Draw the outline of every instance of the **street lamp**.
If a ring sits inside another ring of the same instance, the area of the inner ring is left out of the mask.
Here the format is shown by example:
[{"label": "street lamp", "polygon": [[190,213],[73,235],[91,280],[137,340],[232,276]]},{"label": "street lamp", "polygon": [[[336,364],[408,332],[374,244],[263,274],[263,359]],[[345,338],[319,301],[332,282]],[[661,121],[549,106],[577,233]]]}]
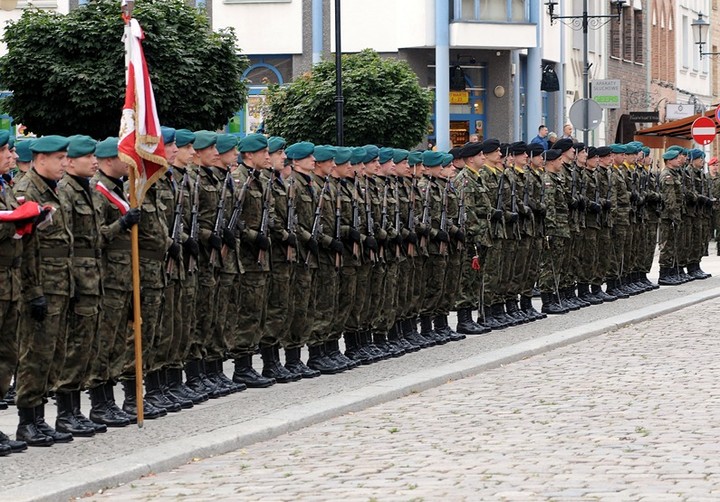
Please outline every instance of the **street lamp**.
[{"label": "street lamp", "polygon": [[701,11],[696,18],[691,24],[694,42],[698,46],[700,58],[701,60],[705,56],[715,56],[720,55],[720,52],[703,52],[703,46],[705,45],[709,29],[710,24],[704,17]]},{"label": "street lamp", "polygon": [[341,21],[340,0],[335,0],[335,39],[336,51],[335,58],[336,80],[336,96],[335,100],[336,106],[336,146],[344,146],[344,100],[342,82],[342,60],[341,37]]},{"label": "street lamp", "polygon": [[591,65],[588,58],[588,28],[595,30],[605,25],[613,19],[620,19],[626,0],[610,0],[610,7],[616,9],[617,14],[603,15],[588,15],[588,0],[583,0],[583,13],[579,16],[560,16],[555,14],[555,8],[559,2],[554,0],[548,0],[545,4],[547,7],[551,25],[554,21],[559,20],[564,24],[574,30],[582,30],[583,34],[583,98],[586,100],[584,106],[584,121],[583,128],[585,144],[588,144],[589,120],[589,72]]}]

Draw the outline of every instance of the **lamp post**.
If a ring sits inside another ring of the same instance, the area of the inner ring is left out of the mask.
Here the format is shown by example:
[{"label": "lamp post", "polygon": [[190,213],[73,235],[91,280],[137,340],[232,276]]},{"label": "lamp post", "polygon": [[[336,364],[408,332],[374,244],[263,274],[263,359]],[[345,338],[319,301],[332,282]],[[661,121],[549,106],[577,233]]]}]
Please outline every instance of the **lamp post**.
[{"label": "lamp post", "polygon": [[[589,28],[598,29],[606,24],[613,19],[620,19],[625,2],[625,0],[611,0],[609,4],[617,10],[617,14],[603,15],[588,15],[588,0],[583,0],[583,13],[579,16],[564,16],[554,15],[555,8],[559,2],[555,0],[548,0],[546,4],[552,25],[555,20],[559,20],[564,24],[575,30],[581,29],[583,33],[583,97],[586,101],[590,98],[589,81],[589,71],[591,66],[588,56],[588,34]],[[589,112],[588,101],[584,102],[584,116],[583,141],[588,145],[589,121]]]},{"label": "lamp post", "polygon": [[344,100],[342,86],[342,68],[341,31],[341,23],[340,0],[335,0],[335,44],[336,52],[335,56],[336,76],[336,145],[339,146],[344,146]]},{"label": "lamp post", "polygon": [[720,55],[720,52],[703,52],[703,46],[705,45],[709,29],[710,24],[704,17],[701,11],[696,18],[691,24],[694,42],[698,46],[700,58],[702,61],[703,56],[716,56]]}]

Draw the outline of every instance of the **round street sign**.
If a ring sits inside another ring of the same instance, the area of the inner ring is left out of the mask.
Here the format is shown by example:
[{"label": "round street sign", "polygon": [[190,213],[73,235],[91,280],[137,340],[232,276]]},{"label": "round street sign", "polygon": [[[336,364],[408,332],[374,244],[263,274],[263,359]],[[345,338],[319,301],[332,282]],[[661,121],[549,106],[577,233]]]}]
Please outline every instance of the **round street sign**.
[{"label": "round street sign", "polygon": [[[600,124],[602,120],[602,109],[599,104],[592,99],[587,98],[583,99],[580,99],[574,102],[569,111],[569,117],[572,124],[579,130],[587,131],[596,129]],[[586,119],[586,109],[587,111],[587,122]]]},{"label": "round street sign", "polygon": [[701,116],[694,121],[691,127],[691,133],[694,140],[701,145],[708,145],[715,139],[716,133],[715,122],[707,116]]}]

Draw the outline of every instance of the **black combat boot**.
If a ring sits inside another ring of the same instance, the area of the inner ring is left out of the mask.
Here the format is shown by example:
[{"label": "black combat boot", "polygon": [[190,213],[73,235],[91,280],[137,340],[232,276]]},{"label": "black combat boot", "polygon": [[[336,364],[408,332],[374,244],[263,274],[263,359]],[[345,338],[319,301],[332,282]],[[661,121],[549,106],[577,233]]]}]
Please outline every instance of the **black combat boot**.
[{"label": "black combat boot", "polygon": [[234,382],[225,374],[223,366],[224,362],[223,359],[218,359],[212,362],[209,370],[212,377],[211,381],[217,384],[220,389],[225,389],[231,393],[241,392],[246,390],[247,386],[241,383]]},{"label": "black combat boot", "polygon": [[458,322],[456,330],[459,333],[467,335],[481,335],[490,332],[490,328],[481,325],[475,322],[472,317],[472,310],[469,308],[463,308],[458,310]]},{"label": "black combat boot", "polygon": [[321,376],[320,372],[309,367],[304,364],[301,358],[301,350],[298,346],[297,348],[285,348],[286,360],[285,367],[292,373],[301,375],[303,379],[308,378],[315,378]]},{"label": "black combat boot", "polygon": [[349,370],[360,366],[360,363],[347,357],[340,351],[339,344],[339,340],[330,340],[324,343],[324,349],[327,356],[339,366]]},{"label": "black combat boot", "polygon": [[493,316],[497,322],[501,324],[503,328],[514,326],[520,324],[519,322],[510,316],[505,312],[505,303],[496,303],[491,306]]},{"label": "black combat boot", "polygon": [[385,334],[380,332],[376,332],[371,334],[372,343],[387,357],[385,358],[394,358],[399,357],[403,354],[392,347],[390,345]]},{"label": "black combat boot", "polygon": [[702,280],[706,279],[711,276],[703,272],[700,268],[698,263],[690,263],[687,268],[688,274],[695,279]]},{"label": "black combat boot", "polygon": [[89,393],[91,402],[90,419],[93,423],[103,424],[109,427],[124,427],[130,424],[130,420],[123,415],[118,415],[110,405],[105,393],[105,384],[89,389]]},{"label": "black combat boot", "polygon": [[211,399],[215,399],[220,397],[223,395],[216,385],[206,379],[209,386],[207,385],[205,380],[203,380],[201,372],[201,365],[202,361],[198,359],[192,359],[185,363],[185,369],[187,385],[194,392],[201,395],[206,395]]},{"label": "black combat boot", "polygon": [[121,408],[117,405],[115,400],[114,393],[115,382],[109,380],[104,386],[104,394],[107,401],[108,406],[117,416],[121,418],[125,418],[129,420],[131,424],[136,422],[133,420],[137,418],[128,414]]},{"label": "black combat boot", "polygon": [[71,392],[72,404],[72,412],[77,421],[86,427],[92,428],[95,433],[103,433],[107,432],[107,425],[100,423],[96,423],[85,416],[81,410],[81,401],[80,403],[81,395],[79,390]]},{"label": "black combat boot", "polygon": [[403,336],[408,342],[419,349],[426,348],[434,345],[434,343],[419,336],[419,334],[413,330],[414,320],[412,319],[406,319],[401,322]]},{"label": "black combat boot", "polygon": [[[122,381],[124,396],[122,411],[128,415],[131,423],[137,423],[137,408],[136,385],[136,379]],[[167,415],[167,411],[162,408],[158,408],[143,399],[143,415],[144,419],[153,420]]]},{"label": "black combat boot", "polygon": [[541,293],[542,307],[542,312],[548,314],[556,315],[557,314],[564,314],[569,311],[568,307],[562,306],[559,301],[558,295],[551,293],[545,293]]},{"label": "black combat boot", "polygon": [[176,403],[183,409],[191,409],[194,405],[192,400],[180,394],[176,394],[171,391],[168,377],[167,368],[164,368],[158,371],[160,380],[160,387],[163,394],[169,401]]},{"label": "black combat boot", "polygon": [[94,429],[83,424],[73,415],[73,407],[72,392],[56,392],[57,416],[55,426],[56,431],[70,434],[74,437],[92,437],[95,433]]},{"label": "black combat boot", "polygon": [[[19,422],[16,434],[16,440],[24,442],[29,446],[36,447],[45,447],[54,445],[54,439],[40,431],[36,423],[35,412],[36,408],[24,408],[18,407]],[[73,435],[69,435],[71,441]]]},{"label": "black combat boot", "polygon": [[182,375],[182,369],[178,368],[171,368],[166,368],[166,377],[169,391],[174,395],[182,397],[191,401],[194,405],[199,404],[209,399],[209,396],[205,393],[199,393],[194,391],[183,382]]},{"label": "black combat boot", "polygon": [[658,284],[666,286],[675,286],[681,284],[679,280],[673,273],[673,269],[669,268],[661,267],[659,273],[659,277]]},{"label": "black combat boot", "polygon": [[324,351],[324,346],[321,342],[321,344],[308,345],[309,354],[309,358],[307,362],[307,366],[318,371],[322,374],[336,374],[345,370],[340,368],[335,362],[328,358]]},{"label": "black combat boot", "polygon": [[280,363],[279,354],[276,350],[278,346],[277,344],[273,345],[260,345],[261,357],[263,361],[263,368],[261,373],[263,377],[274,379],[278,383],[288,383],[300,380],[302,376],[291,372],[288,370]]},{"label": "black combat boot", "polygon": [[222,396],[226,396],[232,393],[233,391],[228,385],[224,385],[219,382],[214,381],[210,376],[215,373],[215,366],[213,361],[208,361],[203,359],[199,361],[200,374],[199,374],[204,386],[208,389],[214,388]]},{"label": "black combat boot", "polygon": [[631,296],[633,296],[641,293],[645,290],[637,287],[632,281],[629,275],[625,275],[620,278],[620,288],[626,290],[624,291]]},{"label": "black combat boot", "polygon": [[644,272],[639,274],[640,280],[642,283],[654,290],[659,289],[659,285],[651,282],[647,277],[647,273]]},{"label": "black combat boot", "polygon": [[627,292],[623,291],[620,287],[620,283],[619,279],[614,278],[612,279],[607,279],[607,293],[618,298],[622,299],[626,299],[630,296]]},{"label": "black combat boot", "polygon": [[603,303],[603,300],[599,298],[590,291],[590,285],[587,283],[578,283],[577,289],[578,293],[578,298],[583,301],[592,305],[598,305]]},{"label": "black combat boot", "polygon": [[169,399],[162,391],[162,389],[159,371],[153,371],[147,373],[145,377],[145,385],[146,391],[144,400],[156,408],[160,408],[165,410],[168,412],[179,412],[182,408],[180,404]]},{"label": "black combat boot", "polygon": [[547,318],[547,314],[539,312],[535,309],[533,305],[531,296],[521,295],[520,298],[520,308],[525,312],[527,316],[536,320]]},{"label": "black combat boot", "polygon": [[245,385],[249,388],[268,388],[276,383],[274,379],[268,378],[261,375],[253,368],[252,361],[252,355],[249,354],[235,359],[234,364],[235,366],[232,380],[237,383],[241,383]]},{"label": "black combat boot", "polygon": [[604,302],[615,302],[618,298],[603,291],[601,283],[600,285],[593,284],[591,287],[592,294]]},{"label": "black combat boot", "polygon": [[355,332],[344,332],[345,348],[345,356],[354,361],[364,365],[374,362],[374,357],[370,355],[367,351],[363,350],[358,341],[359,335]]},{"label": "black combat boot", "polygon": [[0,449],[9,448],[9,452],[14,453],[18,453],[26,450],[28,446],[25,441],[15,440],[10,439],[7,435],[0,431]]},{"label": "black combat boot", "polygon": [[434,341],[436,345],[446,344],[449,341],[435,333],[433,329],[432,317],[427,315],[421,315],[420,320],[420,334],[423,338]]},{"label": "black combat boot", "polygon": [[406,353],[415,352],[419,350],[419,347],[417,347],[411,343],[405,338],[402,327],[402,321],[396,320],[395,325],[394,323],[392,330],[388,334],[388,338],[394,342]]},{"label": "black combat boot", "polygon": [[507,326],[504,325],[495,318],[494,313],[492,306],[484,305],[481,311],[479,311],[477,323],[483,326],[485,326],[492,330],[498,330],[503,329]]},{"label": "black combat boot", "polygon": [[517,300],[515,299],[505,300],[505,305],[506,315],[510,317],[520,324],[529,322],[530,320],[518,307]]},{"label": "black combat boot", "polygon": [[575,295],[575,291],[574,287],[560,288],[560,296],[564,303],[567,308],[574,311],[578,310],[585,306],[590,306],[585,302],[581,302]]},{"label": "black combat boot", "polygon": [[450,341],[459,341],[467,337],[463,334],[458,333],[450,328],[447,317],[447,315],[438,315],[433,320],[435,333],[440,333]]}]

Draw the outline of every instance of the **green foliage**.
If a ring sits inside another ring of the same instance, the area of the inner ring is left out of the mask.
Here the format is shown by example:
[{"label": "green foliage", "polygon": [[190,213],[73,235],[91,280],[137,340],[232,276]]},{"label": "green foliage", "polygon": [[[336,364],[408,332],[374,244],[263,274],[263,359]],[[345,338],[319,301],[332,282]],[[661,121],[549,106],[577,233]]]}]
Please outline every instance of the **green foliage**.
[{"label": "green foliage", "polygon": [[[420,87],[417,77],[404,61],[382,58],[372,50],[367,49],[357,54],[342,55],[342,77],[344,104],[344,142],[349,145],[375,144],[392,146],[398,148],[411,148],[419,143],[428,130],[432,96],[430,92]],[[266,119],[266,128],[269,133],[283,136],[289,143],[306,140],[319,144],[334,144],[336,139],[336,98],[335,60],[319,62],[312,70],[285,87],[273,86],[268,89],[268,115]]]},{"label": "green foliage", "polygon": [[[9,51],[0,61],[0,87],[14,92],[4,100],[3,109],[36,134],[85,134],[98,138],[117,136],[125,90],[124,46],[122,39],[124,28],[119,2],[115,0],[92,0],[89,4],[63,15],[48,11],[27,9],[19,21],[9,23],[3,36]],[[236,37],[232,30],[211,32],[206,14],[180,0],[138,0],[133,15],[139,22],[145,34],[143,46],[154,89],[159,118],[163,125],[193,129],[215,129],[223,126],[236,110],[242,109],[247,97],[247,89],[241,77],[248,64],[247,59],[236,53]]]}]

